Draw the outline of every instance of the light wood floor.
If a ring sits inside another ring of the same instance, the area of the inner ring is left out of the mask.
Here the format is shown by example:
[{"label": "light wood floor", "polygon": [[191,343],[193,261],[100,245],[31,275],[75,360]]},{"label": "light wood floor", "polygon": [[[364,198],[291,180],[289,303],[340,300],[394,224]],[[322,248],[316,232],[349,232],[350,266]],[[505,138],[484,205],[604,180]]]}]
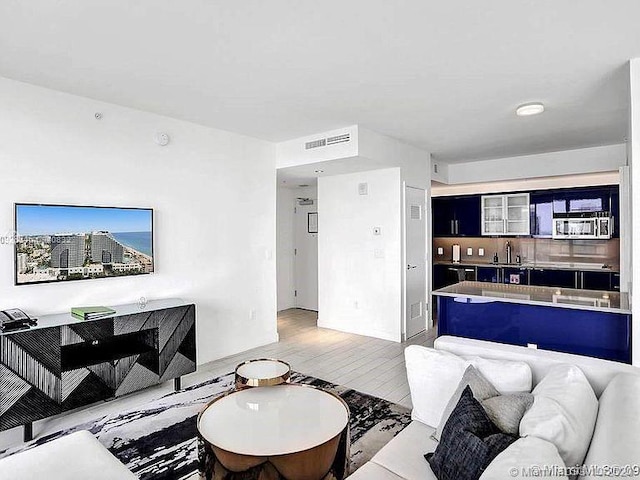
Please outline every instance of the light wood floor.
[{"label": "light wood floor", "polygon": [[[410,407],[410,400],[403,353],[405,347],[410,344],[432,346],[436,329],[418,335],[403,344],[316,327],[317,313],[298,309],[290,309],[278,313],[279,342],[260,347],[199,366],[197,372],[183,377],[183,387],[190,386],[233,371],[236,365],[247,359],[265,357],[279,358],[291,364],[293,370],[345,386]],[[166,383],[114,400],[100,403],[36,422],[34,426],[34,435],[38,437],[128,409],[137,408],[149,401],[171,392],[173,382]],[[22,428],[15,428],[0,433],[0,450],[22,443]]]}]

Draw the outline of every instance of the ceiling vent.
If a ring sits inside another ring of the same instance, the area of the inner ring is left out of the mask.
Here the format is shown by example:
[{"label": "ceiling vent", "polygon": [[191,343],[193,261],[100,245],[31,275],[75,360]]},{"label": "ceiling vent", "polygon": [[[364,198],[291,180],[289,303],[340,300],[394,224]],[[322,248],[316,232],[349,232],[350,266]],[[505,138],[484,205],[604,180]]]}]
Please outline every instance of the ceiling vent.
[{"label": "ceiling vent", "polygon": [[350,133],[346,133],[344,134],[338,135],[320,139],[315,140],[305,143],[305,150],[308,150],[316,148],[329,146],[344,143],[350,142]]}]

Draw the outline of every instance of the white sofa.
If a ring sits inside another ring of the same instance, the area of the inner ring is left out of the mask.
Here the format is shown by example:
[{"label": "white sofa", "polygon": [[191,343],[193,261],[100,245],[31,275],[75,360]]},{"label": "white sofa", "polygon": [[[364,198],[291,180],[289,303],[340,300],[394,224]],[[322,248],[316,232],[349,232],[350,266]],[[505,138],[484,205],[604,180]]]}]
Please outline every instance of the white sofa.
[{"label": "white sofa", "polygon": [[43,479],[54,480],[134,480],[138,477],[132,473],[109,452],[89,431],[81,430],[22,452],[7,457],[0,460],[0,479],[23,480]]},{"label": "white sofa", "polygon": [[[599,408],[594,432],[584,464],[597,466],[618,465],[640,466],[640,369],[625,364],[586,357],[455,337],[443,336],[435,341],[434,349],[447,351],[464,358],[478,357],[500,360],[522,361],[530,365],[534,387],[551,368],[560,364],[570,364],[579,367],[585,375],[599,400]],[[425,453],[434,451],[438,443],[430,437],[438,425],[427,425],[415,419],[369,461],[350,476],[349,480],[435,480],[436,478],[424,457]],[[599,476],[593,478],[618,478],[622,475]],[[624,478],[640,478],[640,475],[633,474]],[[411,368],[420,368],[415,362],[411,362]],[[407,349],[427,348],[412,346]],[[510,478],[506,471],[503,478]]]}]

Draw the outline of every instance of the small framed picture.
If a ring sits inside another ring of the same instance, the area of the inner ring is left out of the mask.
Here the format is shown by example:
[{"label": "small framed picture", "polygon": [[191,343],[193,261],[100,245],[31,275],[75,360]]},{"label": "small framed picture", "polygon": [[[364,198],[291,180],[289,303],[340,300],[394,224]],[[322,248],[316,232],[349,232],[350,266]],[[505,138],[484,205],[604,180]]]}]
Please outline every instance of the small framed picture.
[{"label": "small framed picture", "polygon": [[308,233],[312,234],[313,233],[318,233],[318,213],[316,212],[309,212],[308,215]]}]

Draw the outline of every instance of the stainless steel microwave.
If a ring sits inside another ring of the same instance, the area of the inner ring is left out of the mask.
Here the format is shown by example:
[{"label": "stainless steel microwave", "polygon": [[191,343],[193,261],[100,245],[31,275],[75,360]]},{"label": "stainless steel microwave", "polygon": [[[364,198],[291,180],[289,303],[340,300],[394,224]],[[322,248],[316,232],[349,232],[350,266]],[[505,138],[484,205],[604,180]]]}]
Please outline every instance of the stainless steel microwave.
[{"label": "stainless steel microwave", "polygon": [[557,239],[607,239],[611,238],[613,231],[613,219],[608,212],[591,212],[587,214],[577,214],[573,213],[554,215],[552,238]]}]

